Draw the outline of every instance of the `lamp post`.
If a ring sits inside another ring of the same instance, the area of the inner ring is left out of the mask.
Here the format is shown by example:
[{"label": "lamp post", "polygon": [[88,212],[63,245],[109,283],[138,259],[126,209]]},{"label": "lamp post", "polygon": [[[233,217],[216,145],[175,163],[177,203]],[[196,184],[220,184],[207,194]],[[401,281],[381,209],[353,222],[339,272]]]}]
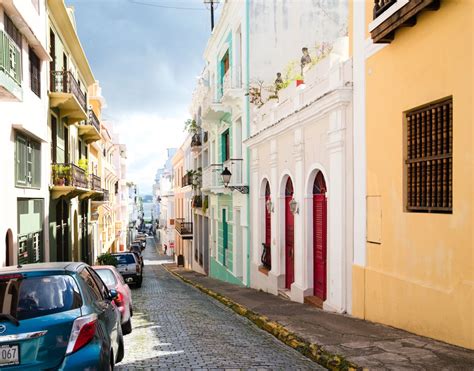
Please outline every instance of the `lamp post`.
[{"label": "lamp post", "polygon": [[214,5],[216,9],[218,5],[220,0],[204,0],[204,4],[208,5],[209,3],[211,15],[211,32],[213,31],[214,25]]},{"label": "lamp post", "polygon": [[225,167],[221,174],[222,180],[225,188],[227,188],[233,191],[233,190],[237,190],[241,193],[244,194],[248,194],[249,192],[249,187],[247,186],[233,186],[229,185],[231,180],[232,174],[227,167]]}]

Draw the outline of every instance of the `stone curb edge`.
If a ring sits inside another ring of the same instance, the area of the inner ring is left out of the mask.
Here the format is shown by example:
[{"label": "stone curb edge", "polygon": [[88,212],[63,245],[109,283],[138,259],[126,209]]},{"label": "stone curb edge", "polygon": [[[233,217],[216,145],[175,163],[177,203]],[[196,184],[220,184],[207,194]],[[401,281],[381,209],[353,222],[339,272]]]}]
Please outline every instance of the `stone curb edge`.
[{"label": "stone curb edge", "polygon": [[297,335],[291,332],[279,323],[272,321],[267,317],[254,312],[228,298],[186,278],[180,274],[170,269],[164,264],[166,270],[188,284],[198,289],[207,295],[212,297],[228,307],[238,314],[245,317],[262,329],[266,331],[287,345],[319,364],[333,371],[359,371],[364,369],[347,360],[342,356],[325,351],[320,345],[306,341]]}]

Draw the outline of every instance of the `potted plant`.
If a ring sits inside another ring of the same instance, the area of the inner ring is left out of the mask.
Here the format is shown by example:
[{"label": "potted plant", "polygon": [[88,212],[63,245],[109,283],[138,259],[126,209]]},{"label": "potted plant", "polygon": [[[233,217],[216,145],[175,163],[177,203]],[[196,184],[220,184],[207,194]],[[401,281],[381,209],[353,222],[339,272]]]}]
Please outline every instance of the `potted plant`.
[{"label": "potted plant", "polygon": [[199,131],[199,127],[195,120],[191,119],[189,119],[185,121],[185,130],[189,132],[187,133],[193,134],[197,134]]},{"label": "potted plant", "polygon": [[111,265],[115,267],[118,265],[118,262],[116,258],[109,253],[107,252],[97,257],[97,261],[99,265]]}]

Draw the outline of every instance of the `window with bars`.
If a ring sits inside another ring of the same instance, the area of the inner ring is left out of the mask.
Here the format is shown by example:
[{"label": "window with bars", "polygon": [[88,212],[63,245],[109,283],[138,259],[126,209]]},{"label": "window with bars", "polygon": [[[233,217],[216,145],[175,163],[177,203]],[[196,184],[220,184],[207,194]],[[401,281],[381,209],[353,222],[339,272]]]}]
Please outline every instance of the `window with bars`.
[{"label": "window with bars", "polygon": [[453,193],[452,155],[453,151],[453,108],[452,97],[406,112],[406,158],[405,162],[406,178],[406,210],[412,212],[427,212],[452,213]]},{"label": "window with bars", "polygon": [[39,97],[41,97],[41,69],[40,60],[33,50],[33,49],[29,48],[29,53],[30,75],[30,82],[31,90]]}]

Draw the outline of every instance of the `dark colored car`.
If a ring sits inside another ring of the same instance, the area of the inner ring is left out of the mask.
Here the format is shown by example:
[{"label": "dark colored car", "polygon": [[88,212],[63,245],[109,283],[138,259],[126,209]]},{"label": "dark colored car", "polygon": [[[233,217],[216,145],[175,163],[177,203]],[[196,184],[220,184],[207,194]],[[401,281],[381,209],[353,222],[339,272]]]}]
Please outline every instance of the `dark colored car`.
[{"label": "dark colored car", "polygon": [[130,252],[123,253],[118,253],[112,254],[117,260],[117,269],[124,279],[125,283],[134,283],[137,287],[141,287],[143,277],[142,276],[142,266],[139,260],[134,253]]},{"label": "dark colored car", "polygon": [[117,295],[114,290],[110,291],[92,268],[83,263],[60,262],[24,265],[20,267],[8,267],[0,269],[0,367],[25,370],[83,370],[87,369],[104,370],[110,369],[124,357],[124,347],[119,312],[113,301]]},{"label": "dark colored car", "polygon": [[142,249],[140,245],[138,244],[133,244],[131,245],[130,246],[129,251],[135,254],[141,265],[142,268],[144,265],[144,261],[142,253]]}]

